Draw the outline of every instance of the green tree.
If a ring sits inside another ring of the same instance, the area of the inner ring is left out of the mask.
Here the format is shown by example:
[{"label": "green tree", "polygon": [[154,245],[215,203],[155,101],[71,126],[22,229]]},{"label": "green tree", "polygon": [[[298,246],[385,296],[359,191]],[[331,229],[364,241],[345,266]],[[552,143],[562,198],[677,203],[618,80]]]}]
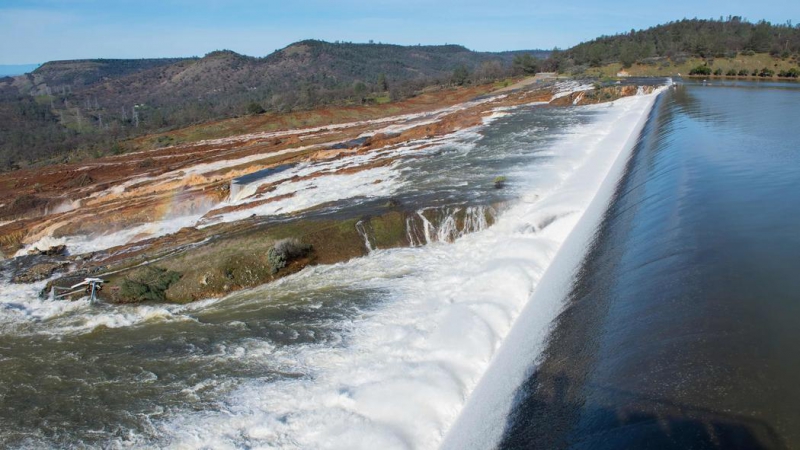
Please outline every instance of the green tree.
[{"label": "green tree", "polygon": [[384,73],[380,73],[378,77],[377,85],[379,90],[382,92],[385,92],[389,90],[389,87],[386,76]]},{"label": "green tree", "polygon": [[690,70],[689,75],[711,75],[712,71],[711,68],[705,65],[700,65]]},{"label": "green tree", "polygon": [[356,81],[353,86],[353,91],[356,97],[362,104],[367,102],[366,96],[368,89],[367,85],[360,81]]},{"label": "green tree", "polygon": [[535,74],[539,71],[540,67],[540,62],[537,58],[530,54],[521,54],[515,56],[512,65],[514,72],[518,74],[522,74],[531,75]]},{"label": "green tree", "polygon": [[631,42],[627,42],[621,45],[620,52],[620,62],[625,69],[630,67],[639,60],[639,46]]},{"label": "green tree", "polygon": [[748,43],[748,48],[756,52],[765,52],[770,50],[772,42],[772,38],[771,25],[767,22],[761,20],[755,27]]},{"label": "green tree", "polygon": [[469,72],[465,65],[459,65],[453,70],[452,79],[453,84],[460,86],[465,84],[469,78]]},{"label": "green tree", "polygon": [[252,102],[248,104],[247,109],[247,113],[251,115],[255,115],[264,113],[265,109],[259,103],[255,102]]},{"label": "green tree", "polygon": [[500,61],[492,60],[494,61],[484,61],[472,72],[472,80],[479,83],[495,80],[502,78],[507,74]]}]

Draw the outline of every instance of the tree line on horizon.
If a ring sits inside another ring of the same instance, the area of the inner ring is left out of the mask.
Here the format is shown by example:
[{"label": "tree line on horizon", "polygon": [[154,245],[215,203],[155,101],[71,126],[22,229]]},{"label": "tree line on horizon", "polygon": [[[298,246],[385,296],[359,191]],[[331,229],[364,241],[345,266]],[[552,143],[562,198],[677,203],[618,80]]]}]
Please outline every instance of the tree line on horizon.
[{"label": "tree line on horizon", "polygon": [[756,23],[751,23],[739,16],[730,16],[717,20],[685,19],[641,30],[636,30],[612,36],[604,36],[575,46],[563,52],[554,52],[559,71],[578,71],[587,67],[598,67],[611,63],[619,63],[625,68],[637,63],[646,63],[656,59],[665,58],[676,60],[689,57],[710,58],[734,57],[738,54],[768,53],[775,57],[786,58],[800,54],[800,25],[795,26],[789,21],[783,24],[773,24],[763,20]]}]

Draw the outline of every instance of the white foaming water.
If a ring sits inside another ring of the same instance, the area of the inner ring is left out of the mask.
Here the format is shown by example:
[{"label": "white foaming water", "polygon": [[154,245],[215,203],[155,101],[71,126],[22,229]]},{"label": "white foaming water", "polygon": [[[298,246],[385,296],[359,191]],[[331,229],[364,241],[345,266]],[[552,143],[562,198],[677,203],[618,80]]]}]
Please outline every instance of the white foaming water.
[{"label": "white foaming water", "polygon": [[[416,153],[425,152],[429,153],[456,142],[464,146],[475,145],[466,141],[478,139],[477,126],[459,131],[443,137],[419,140],[412,144],[375,151],[340,159],[311,163],[303,163],[289,169],[239,187],[235,197],[220,206],[240,205],[246,208],[234,212],[221,214],[205,221],[202,226],[244,219],[252,215],[263,216],[296,212],[308,209],[318,205],[359,197],[368,198],[391,196],[406,185],[403,174],[398,170],[399,164],[396,160],[386,166],[360,170],[354,173],[336,173],[348,169],[357,169],[387,158],[395,159]],[[278,183],[274,190],[263,196],[255,196],[259,187],[271,183]],[[248,208],[248,204],[271,198],[278,198],[287,197]],[[297,177],[308,177],[317,174],[326,174],[299,181],[287,181]]]},{"label": "white foaming water", "polygon": [[194,321],[190,313],[205,308],[220,300],[207,300],[184,305],[139,305],[99,308],[91,304],[88,297],[73,301],[55,301],[50,298],[40,298],[39,294],[50,280],[44,280],[39,282],[28,284],[20,284],[0,283],[0,333],[20,335],[31,334],[51,334],[56,336],[64,334],[81,334],[91,332],[100,327],[117,328],[130,326],[150,321]]},{"label": "white foaming water", "polygon": [[33,251],[45,251],[53,247],[66,244],[66,240],[63,238],[54,238],[50,236],[45,236],[36,242],[28,245],[16,252],[15,257],[26,255]]},{"label": "white foaming water", "polygon": [[581,92],[593,90],[594,86],[590,84],[581,83],[577,81],[562,81],[557,83],[554,87],[554,94],[551,101],[570,95],[577,92]]},{"label": "white foaming water", "polygon": [[589,165],[585,165],[576,173],[576,177],[583,178],[590,184],[596,184],[594,200],[586,207],[544,275],[540,283],[499,350],[469,399],[457,421],[448,432],[442,448],[455,450],[496,448],[502,436],[506,422],[514,406],[514,398],[517,390],[529,376],[537,358],[543,351],[550,325],[558,313],[571,285],[571,277],[591,243],[592,236],[613,195],[616,184],[622,175],[629,155],[647,119],[648,114],[658,95],[671,85],[670,79],[667,86],[658,89],[652,94],[644,96],[642,92],[637,92],[637,97],[624,99],[638,104],[642,109],[638,116],[629,112],[625,125],[613,128],[605,139],[623,143],[620,153],[604,172],[605,176],[598,178],[598,172],[591,173]]},{"label": "white foaming water", "polygon": [[[595,109],[599,115],[593,123],[572,128],[554,147],[551,162],[530,169],[528,195],[501,215],[493,227],[458,239],[454,244],[435,243],[420,249],[375,250],[370,256],[338,265],[309,269],[292,278],[313,285],[369,287],[389,292],[385,302],[349,323],[346,341],[337,346],[310,345],[277,349],[241,354],[244,359],[283,361],[305,377],[280,381],[249,381],[242,384],[214,411],[186,412],[155,424],[166,445],[182,448],[432,448],[438,447],[489,365],[493,374],[516,355],[509,345],[500,346],[521,312],[525,310],[525,329],[513,328],[514,336],[530,334],[526,343],[535,347],[544,337],[546,328],[559,309],[559,298],[534,291],[557,254],[555,271],[567,269],[558,249],[576,227],[584,235],[605,207],[623,162],[654,102],[655,95],[626,98]],[[510,406],[509,395],[520,381],[514,376],[503,380],[499,389],[492,383],[483,382],[447,443],[450,448],[492,448]],[[457,439],[460,432],[475,438],[468,426],[487,432],[484,440]],[[472,406],[484,399],[498,411]],[[536,352],[520,356],[526,364]],[[571,244],[570,253],[584,251]]]},{"label": "white foaming water", "polygon": [[68,236],[59,238],[54,238],[46,236],[18,251],[14,256],[22,256],[34,249],[45,250],[55,245],[66,245],[70,254],[75,255],[103,250],[137,241],[170,234],[177,232],[183,228],[194,226],[203,214],[194,214],[194,215],[172,218],[140,225],[120,231],[87,236],[83,235]]},{"label": "white foaming water", "polygon": [[263,216],[301,211],[322,204],[355,197],[380,197],[392,195],[402,185],[398,180],[398,174],[393,167],[383,167],[361,171],[354,174],[342,175],[328,175],[302,181],[280,184],[274,191],[270,192],[270,197],[292,196],[282,199],[234,212],[222,214],[212,219],[209,223],[230,222],[244,219],[252,215]]},{"label": "white foaming water", "polygon": [[[410,217],[406,219],[406,234],[411,247],[426,245],[436,242],[452,242],[465,235],[481,231],[489,227],[487,214],[496,218],[496,212],[493,208],[484,206],[470,206],[462,209],[461,207],[447,208],[443,211],[432,208],[417,211],[416,217]],[[438,226],[433,224],[426,215],[430,210],[439,215]],[[463,215],[463,221],[459,227],[458,215]]]},{"label": "white foaming water", "polygon": [[27,284],[15,284],[0,282],[0,332],[5,333],[17,332],[32,323],[37,323],[48,318],[62,315],[81,308],[83,302],[60,302],[39,298],[39,292],[45,288],[48,280]]}]

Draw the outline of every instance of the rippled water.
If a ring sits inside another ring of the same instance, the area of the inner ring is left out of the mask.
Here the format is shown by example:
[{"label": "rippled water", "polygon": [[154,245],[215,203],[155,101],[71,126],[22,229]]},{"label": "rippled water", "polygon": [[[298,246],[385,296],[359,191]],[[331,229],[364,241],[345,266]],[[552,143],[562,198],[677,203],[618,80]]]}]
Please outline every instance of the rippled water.
[{"label": "rippled water", "polygon": [[[3,286],[0,305],[0,445],[16,447],[115,446],[178,445],[215,448],[272,445],[295,447],[358,444],[365,448],[418,446],[435,442],[457,414],[468,386],[474,384],[563,238],[592,196],[591,183],[582,191],[574,179],[569,193],[557,189],[591,156],[600,174],[629,136],[604,140],[612,130],[627,129],[649,108],[650,99],[625,99],[613,105],[567,109],[522,107],[477,132],[463,133],[458,139],[396,164],[404,188],[393,197],[408,205],[486,204],[507,199],[514,205],[493,229],[461,238],[457,243],[379,252],[347,263],[312,268],[269,286],[187,306],[149,306],[91,307],[85,302],[64,303],[35,299],[36,287]],[[491,180],[499,174],[508,177],[508,189],[496,190]]]},{"label": "rippled water", "polygon": [[800,264],[800,85],[786,83],[716,82],[704,85],[690,83],[671,91],[656,108],[588,256],[577,271],[566,309],[561,313],[542,359],[527,362],[529,377],[515,389],[516,407],[507,418],[500,448],[800,448],[800,278],[797,274]]}]

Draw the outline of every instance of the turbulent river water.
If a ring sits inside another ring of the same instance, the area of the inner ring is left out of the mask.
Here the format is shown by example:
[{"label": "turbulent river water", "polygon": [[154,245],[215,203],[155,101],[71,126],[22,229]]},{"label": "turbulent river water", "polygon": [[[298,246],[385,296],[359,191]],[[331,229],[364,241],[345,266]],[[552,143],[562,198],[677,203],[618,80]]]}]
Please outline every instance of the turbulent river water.
[{"label": "turbulent river water", "polygon": [[[41,300],[34,294],[42,287],[3,284],[0,296],[0,446],[40,448],[76,446],[218,448],[437,448],[450,429],[523,309],[536,311],[525,333],[542,341],[562,304],[557,296],[531,296],[545,272],[577,264],[584,251],[571,242],[576,234],[586,238],[600,221],[629,153],[656,100],[657,94],[625,98],[609,104],[569,108],[530,106],[500,112],[484,126],[461,133],[429,151],[428,157],[404,159],[392,167],[393,196],[405,204],[484,206],[506,203],[495,224],[449,243],[437,242],[413,248],[373,251],[369,256],[340,264],[314,267],[260,288],[190,305],[90,306],[87,301],[67,302]],[[495,189],[491,180],[498,175],[507,176],[506,189]]]}]

